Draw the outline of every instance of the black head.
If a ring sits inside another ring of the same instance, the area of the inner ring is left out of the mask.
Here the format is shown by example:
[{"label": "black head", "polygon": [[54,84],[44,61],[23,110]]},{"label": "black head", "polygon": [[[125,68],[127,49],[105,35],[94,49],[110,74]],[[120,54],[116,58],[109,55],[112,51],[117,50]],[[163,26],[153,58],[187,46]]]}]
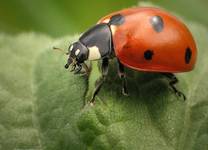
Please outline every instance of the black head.
[{"label": "black head", "polygon": [[65,67],[68,68],[70,64],[73,67],[80,66],[80,64],[84,63],[85,60],[96,60],[101,59],[107,57],[111,54],[112,50],[112,45],[111,32],[110,28],[107,24],[103,23],[104,24],[98,24],[91,28],[89,30],[82,34],[78,41],[74,43],[69,46],[69,56],[68,61]]},{"label": "black head", "polygon": [[68,49],[69,56],[67,64],[66,63],[65,68],[67,68],[72,64],[74,66],[79,65],[83,63],[84,63],[84,61],[88,59],[88,55],[89,51],[87,47],[82,44],[82,43],[78,41],[79,42],[76,42],[70,45]]}]

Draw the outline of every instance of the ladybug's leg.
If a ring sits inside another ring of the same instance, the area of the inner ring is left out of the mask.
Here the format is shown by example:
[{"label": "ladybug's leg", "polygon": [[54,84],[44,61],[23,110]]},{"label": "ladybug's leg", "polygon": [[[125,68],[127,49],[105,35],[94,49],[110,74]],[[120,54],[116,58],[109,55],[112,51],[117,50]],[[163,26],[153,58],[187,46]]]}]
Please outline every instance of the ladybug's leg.
[{"label": "ladybug's leg", "polygon": [[177,90],[177,88],[175,86],[176,83],[178,83],[178,79],[177,78],[174,74],[170,73],[163,73],[163,75],[164,75],[170,80],[169,84],[170,86],[174,91],[176,95],[181,97],[182,96],[185,101],[186,99],[186,97],[181,91]]},{"label": "ladybug's leg", "polygon": [[75,68],[74,74],[79,74],[82,69],[82,65],[78,64],[76,70]]},{"label": "ladybug's leg", "polygon": [[102,65],[101,68],[102,74],[101,78],[99,78],[96,82],[95,91],[94,89],[93,95],[90,101],[92,104],[95,100],[95,96],[97,95],[101,88],[105,80],[108,73],[109,63],[109,62],[108,58],[104,58],[102,61]]},{"label": "ladybug's leg", "polygon": [[82,65],[85,70],[85,74],[88,75],[89,75],[90,71],[90,68],[86,65],[88,64],[84,63]]},{"label": "ladybug's leg", "polygon": [[122,81],[122,94],[126,96],[128,96],[127,83],[126,76],[124,68],[124,65],[122,64],[121,63],[118,59],[117,62],[118,60],[118,74],[120,78]]}]

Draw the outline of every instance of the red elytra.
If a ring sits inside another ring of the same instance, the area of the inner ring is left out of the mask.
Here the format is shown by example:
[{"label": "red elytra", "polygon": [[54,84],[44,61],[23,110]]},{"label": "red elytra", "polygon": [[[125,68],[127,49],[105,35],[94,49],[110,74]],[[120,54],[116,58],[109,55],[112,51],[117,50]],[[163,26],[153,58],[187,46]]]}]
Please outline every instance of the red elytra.
[{"label": "red elytra", "polygon": [[107,23],[114,15],[118,14],[124,17],[122,24],[118,25],[111,25],[113,44],[116,56],[120,61],[121,63],[130,68],[141,71],[154,72],[166,72],[173,73],[191,71],[196,63],[197,51],[196,45],[192,35],[188,29],[180,20],[168,13],[162,10],[155,8],[150,8],[147,7],[143,8],[132,8],[113,13],[101,19],[98,23]]}]

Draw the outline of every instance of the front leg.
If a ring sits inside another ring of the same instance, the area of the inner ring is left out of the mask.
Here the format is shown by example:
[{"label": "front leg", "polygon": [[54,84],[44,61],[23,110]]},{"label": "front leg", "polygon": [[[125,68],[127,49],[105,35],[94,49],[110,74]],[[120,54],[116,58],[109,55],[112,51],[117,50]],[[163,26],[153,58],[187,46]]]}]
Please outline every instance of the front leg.
[{"label": "front leg", "polygon": [[90,102],[93,103],[95,100],[95,96],[97,95],[101,88],[105,80],[108,73],[109,63],[109,62],[108,58],[104,58],[102,61],[101,69],[102,73],[102,76],[98,79],[96,81],[95,89],[94,89],[92,98],[91,98]]},{"label": "front leg", "polygon": [[118,66],[118,74],[120,78],[122,81],[122,93],[124,96],[128,96],[127,83],[126,76],[124,68],[124,65],[122,64],[121,63],[117,58]]}]

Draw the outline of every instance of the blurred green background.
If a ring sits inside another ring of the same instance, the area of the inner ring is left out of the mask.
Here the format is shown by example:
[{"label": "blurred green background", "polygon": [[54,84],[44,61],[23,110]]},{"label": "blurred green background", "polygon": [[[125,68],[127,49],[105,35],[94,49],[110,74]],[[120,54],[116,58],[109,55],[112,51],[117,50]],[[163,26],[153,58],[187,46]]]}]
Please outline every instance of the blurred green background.
[{"label": "blurred green background", "polygon": [[[13,33],[32,31],[43,33],[50,35],[54,37],[58,37],[84,31],[92,25],[96,23],[99,18],[111,12],[132,6],[137,4],[139,0],[120,0],[118,1],[108,0],[47,0],[0,0],[0,32]],[[172,1],[162,0],[145,0],[150,1],[160,5],[170,10],[175,11],[181,14],[187,18],[191,20],[195,20],[204,24],[208,26],[208,17],[203,16],[207,13],[208,5],[208,0],[176,0]]]}]

